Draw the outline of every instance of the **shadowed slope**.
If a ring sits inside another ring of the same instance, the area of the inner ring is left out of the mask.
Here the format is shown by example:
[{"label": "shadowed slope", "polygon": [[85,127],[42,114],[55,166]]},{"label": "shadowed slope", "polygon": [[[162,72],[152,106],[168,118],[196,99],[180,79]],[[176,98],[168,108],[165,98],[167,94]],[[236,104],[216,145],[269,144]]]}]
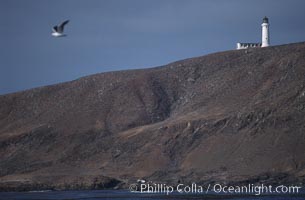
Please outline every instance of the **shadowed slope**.
[{"label": "shadowed slope", "polygon": [[69,82],[0,96],[0,187],[11,189],[15,187],[34,188],[96,188],[113,187],[122,182],[132,182],[138,178],[145,178],[150,180],[173,184],[179,181],[190,182],[204,182],[215,181],[228,182],[257,181],[280,182],[303,182],[305,173],[305,116],[305,43],[294,44],[264,48],[222,52],[172,63],[165,66],[149,69],[112,72],[93,75]]}]

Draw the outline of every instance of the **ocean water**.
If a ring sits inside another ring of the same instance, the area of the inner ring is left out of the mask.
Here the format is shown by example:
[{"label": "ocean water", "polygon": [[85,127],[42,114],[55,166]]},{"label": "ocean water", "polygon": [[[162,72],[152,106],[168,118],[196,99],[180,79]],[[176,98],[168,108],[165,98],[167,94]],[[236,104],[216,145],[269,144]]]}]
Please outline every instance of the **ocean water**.
[{"label": "ocean water", "polygon": [[248,197],[242,196],[233,196],[225,195],[227,196],[217,195],[190,195],[172,194],[168,195],[164,194],[160,195],[156,194],[145,194],[133,193],[126,191],[95,190],[93,191],[44,191],[22,192],[0,192],[0,200],[97,200],[101,199],[106,200],[113,200],[111,199],[120,200],[158,200],[171,199],[184,200],[193,199],[222,200],[226,199],[235,200],[305,200],[305,196],[301,195],[295,196],[252,196]]}]

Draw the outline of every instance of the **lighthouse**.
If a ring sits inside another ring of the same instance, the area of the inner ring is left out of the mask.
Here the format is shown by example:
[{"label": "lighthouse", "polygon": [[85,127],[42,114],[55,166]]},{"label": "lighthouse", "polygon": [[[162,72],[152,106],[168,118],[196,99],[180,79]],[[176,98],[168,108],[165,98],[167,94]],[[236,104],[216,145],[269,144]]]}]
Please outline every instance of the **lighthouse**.
[{"label": "lighthouse", "polygon": [[269,21],[267,17],[265,16],[261,25],[262,27],[262,43],[244,43],[238,42],[236,48],[237,49],[244,49],[253,48],[266,47],[270,46],[269,29]]},{"label": "lighthouse", "polygon": [[263,23],[261,24],[262,28],[262,46],[260,47],[268,47],[270,45],[269,32],[269,21],[267,17],[265,16],[263,19]]}]

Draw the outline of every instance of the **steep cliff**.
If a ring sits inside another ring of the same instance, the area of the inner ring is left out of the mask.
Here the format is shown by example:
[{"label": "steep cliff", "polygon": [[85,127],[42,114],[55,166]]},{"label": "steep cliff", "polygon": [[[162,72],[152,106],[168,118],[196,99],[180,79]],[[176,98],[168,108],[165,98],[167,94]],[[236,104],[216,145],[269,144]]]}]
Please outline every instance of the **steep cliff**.
[{"label": "steep cliff", "polygon": [[305,181],[305,43],[293,44],[263,48],[227,51],[180,61],[156,68],[102,73],[81,78],[73,81],[0,96],[0,186],[1,190],[44,188],[71,189],[82,188],[111,188],[133,182],[138,178],[173,184],[179,182],[271,182],[300,183]]}]

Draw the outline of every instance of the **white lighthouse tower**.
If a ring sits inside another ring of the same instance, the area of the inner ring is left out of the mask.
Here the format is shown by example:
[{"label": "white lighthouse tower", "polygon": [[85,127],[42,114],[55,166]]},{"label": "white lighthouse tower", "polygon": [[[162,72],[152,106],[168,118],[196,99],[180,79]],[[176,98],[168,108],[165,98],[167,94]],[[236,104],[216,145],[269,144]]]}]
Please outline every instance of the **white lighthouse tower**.
[{"label": "white lighthouse tower", "polygon": [[262,27],[262,43],[244,43],[238,42],[236,48],[237,49],[244,49],[253,48],[266,47],[270,46],[269,29],[269,21],[267,17],[265,16],[261,25]]},{"label": "white lighthouse tower", "polygon": [[261,26],[262,26],[262,46],[260,47],[266,47],[270,46],[269,31],[269,22],[267,17],[264,17],[263,20],[263,22]]}]

